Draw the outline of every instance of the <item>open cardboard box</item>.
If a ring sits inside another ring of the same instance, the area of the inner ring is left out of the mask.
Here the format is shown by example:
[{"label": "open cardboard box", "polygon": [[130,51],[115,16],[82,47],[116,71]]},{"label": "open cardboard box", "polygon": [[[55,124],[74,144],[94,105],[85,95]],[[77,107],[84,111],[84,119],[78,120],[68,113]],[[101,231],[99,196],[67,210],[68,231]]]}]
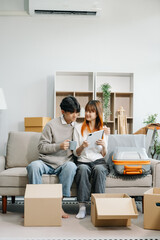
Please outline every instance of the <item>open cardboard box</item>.
[{"label": "open cardboard box", "polygon": [[144,228],[147,229],[153,229],[160,230],[160,188],[152,188],[150,189],[144,193]]},{"label": "open cardboard box", "polygon": [[62,184],[27,184],[24,199],[24,226],[61,226],[62,222]]},{"label": "open cardboard box", "polygon": [[135,200],[131,198],[126,194],[92,194],[91,199],[91,220],[94,226],[127,226],[131,225],[131,218],[137,218],[138,216],[137,208],[135,202]]}]

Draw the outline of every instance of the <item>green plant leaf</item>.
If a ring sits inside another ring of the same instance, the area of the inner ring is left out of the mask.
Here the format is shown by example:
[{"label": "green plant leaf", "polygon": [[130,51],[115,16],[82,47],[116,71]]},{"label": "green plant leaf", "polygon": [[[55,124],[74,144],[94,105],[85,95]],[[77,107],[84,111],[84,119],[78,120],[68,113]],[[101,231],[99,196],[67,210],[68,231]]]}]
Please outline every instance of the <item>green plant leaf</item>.
[{"label": "green plant leaf", "polygon": [[156,123],[157,118],[158,114],[151,114],[153,115],[149,115],[146,120],[143,121],[143,123],[147,125],[152,123]]},{"label": "green plant leaf", "polygon": [[103,93],[103,109],[106,123],[108,121],[108,117],[109,117],[111,113],[110,110],[110,102],[111,86],[107,83],[101,85],[101,89]]},{"label": "green plant leaf", "polygon": [[156,154],[159,155],[160,153],[160,142],[159,145],[156,146]]}]

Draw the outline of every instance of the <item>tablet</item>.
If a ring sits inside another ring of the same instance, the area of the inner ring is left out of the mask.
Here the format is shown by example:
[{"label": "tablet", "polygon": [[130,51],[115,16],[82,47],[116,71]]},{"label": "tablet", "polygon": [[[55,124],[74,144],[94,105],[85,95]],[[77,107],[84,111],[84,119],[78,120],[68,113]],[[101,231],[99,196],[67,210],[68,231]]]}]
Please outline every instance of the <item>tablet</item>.
[{"label": "tablet", "polygon": [[92,148],[97,146],[96,141],[100,139],[102,139],[104,132],[104,130],[101,130],[88,134],[87,139],[87,141],[89,144],[88,148]]}]

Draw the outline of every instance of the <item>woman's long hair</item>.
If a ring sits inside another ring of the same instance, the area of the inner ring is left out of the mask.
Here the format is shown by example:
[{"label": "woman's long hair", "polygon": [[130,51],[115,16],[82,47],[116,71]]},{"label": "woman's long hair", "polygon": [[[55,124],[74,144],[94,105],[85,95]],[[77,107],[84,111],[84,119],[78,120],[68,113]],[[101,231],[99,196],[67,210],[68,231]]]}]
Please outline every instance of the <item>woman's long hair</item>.
[{"label": "woman's long hair", "polygon": [[[92,100],[90,101],[89,101],[85,107],[85,112],[87,111],[92,112],[96,112],[96,116],[95,127],[94,131],[97,131],[102,129],[103,127],[103,114],[102,105],[100,101],[98,100]],[[87,128],[88,132],[92,133],[91,132],[91,130],[89,126],[89,121],[88,121],[85,119],[83,123],[81,129],[81,133],[83,137],[84,130]]]}]

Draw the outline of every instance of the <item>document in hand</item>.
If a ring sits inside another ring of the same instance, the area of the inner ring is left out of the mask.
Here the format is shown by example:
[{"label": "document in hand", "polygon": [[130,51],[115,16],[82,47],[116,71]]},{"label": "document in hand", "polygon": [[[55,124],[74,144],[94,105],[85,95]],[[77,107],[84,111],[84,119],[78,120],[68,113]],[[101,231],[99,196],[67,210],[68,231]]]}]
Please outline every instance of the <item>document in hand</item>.
[{"label": "document in hand", "polygon": [[92,148],[96,147],[97,144],[96,143],[97,140],[102,139],[104,132],[104,130],[101,130],[88,134],[87,140],[89,144],[88,148]]}]

